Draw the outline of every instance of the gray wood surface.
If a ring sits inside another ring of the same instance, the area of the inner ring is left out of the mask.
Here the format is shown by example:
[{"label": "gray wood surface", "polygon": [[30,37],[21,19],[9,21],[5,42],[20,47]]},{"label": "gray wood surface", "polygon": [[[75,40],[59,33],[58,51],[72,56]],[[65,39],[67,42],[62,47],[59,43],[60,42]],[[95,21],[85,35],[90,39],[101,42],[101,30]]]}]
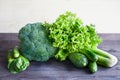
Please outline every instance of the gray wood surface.
[{"label": "gray wood surface", "polygon": [[[10,73],[7,68],[7,60],[6,55],[7,57],[7,51],[17,45],[19,46],[19,41],[16,33],[0,33],[0,80],[120,80],[120,62],[117,63],[117,65],[111,68],[106,68],[99,66],[99,69],[97,73],[91,74],[87,68],[85,68],[79,69],[74,67],[68,60],[64,62],[60,62],[54,59],[52,59],[47,62],[42,63],[38,62],[31,62],[31,64],[26,71],[20,73],[15,75]],[[119,61],[120,59],[120,34],[100,34],[100,37],[104,39],[103,40],[102,44],[99,45],[99,48],[109,52],[110,53],[118,57]]]}]

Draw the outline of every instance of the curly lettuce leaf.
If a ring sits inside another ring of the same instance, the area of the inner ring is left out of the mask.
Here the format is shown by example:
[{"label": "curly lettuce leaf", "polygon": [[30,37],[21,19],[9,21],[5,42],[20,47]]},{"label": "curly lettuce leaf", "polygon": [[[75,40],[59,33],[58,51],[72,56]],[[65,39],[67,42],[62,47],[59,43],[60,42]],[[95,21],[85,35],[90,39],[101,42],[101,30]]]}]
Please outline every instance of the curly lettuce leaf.
[{"label": "curly lettuce leaf", "polygon": [[62,53],[57,52],[59,53],[55,55],[59,56],[55,58],[57,59],[64,60],[66,59],[66,55],[70,53],[80,52],[81,49],[83,49],[97,47],[97,46],[101,41],[101,40],[98,36],[95,30],[95,26],[91,24],[89,25],[84,25],[82,21],[79,17],[76,16],[76,14],[69,12],[64,13],[66,14],[61,14],[56,20],[55,22],[51,24],[47,23],[43,24],[48,27],[50,31],[50,35],[49,36],[53,41],[53,46],[56,47],[60,48],[61,49],[67,50],[69,52],[66,52],[63,56],[63,53]]}]

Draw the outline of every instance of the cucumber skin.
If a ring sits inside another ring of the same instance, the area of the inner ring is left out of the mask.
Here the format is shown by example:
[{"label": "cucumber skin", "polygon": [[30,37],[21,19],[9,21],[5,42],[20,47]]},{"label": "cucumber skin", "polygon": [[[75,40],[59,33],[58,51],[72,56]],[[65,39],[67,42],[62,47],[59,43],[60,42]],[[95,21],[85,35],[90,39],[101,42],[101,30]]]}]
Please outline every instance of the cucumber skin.
[{"label": "cucumber skin", "polygon": [[93,61],[93,62],[98,60],[98,56],[92,51],[90,50],[86,50],[84,53],[84,54],[89,60]]},{"label": "cucumber skin", "polygon": [[80,53],[72,53],[68,56],[69,60],[73,63],[73,65],[79,68],[82,68],[87,66],[88,62],[88,61],[85,55],[84,55]]},{"label": "cucumber skin", "polygon": [[89,62],[89,70],[93,73],[97,72],[98,68],[97,63],[95,62]]}]

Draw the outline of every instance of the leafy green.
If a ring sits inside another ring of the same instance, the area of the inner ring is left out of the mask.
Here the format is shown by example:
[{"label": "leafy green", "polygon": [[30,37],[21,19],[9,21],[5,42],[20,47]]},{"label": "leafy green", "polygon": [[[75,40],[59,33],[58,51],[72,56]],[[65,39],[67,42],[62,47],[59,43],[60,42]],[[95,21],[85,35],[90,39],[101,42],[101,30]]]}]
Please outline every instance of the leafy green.
[{"label": "leafy green", "polygon": [[[66,54],[78,52],[82,52],[80,51],[84,49],[96,47],[101,41],[101,40],[98,36],[95,30],[95,29],[94,25],[90,24],[91,25],[84,25],[81,19],[79,19],[76,15],[76,14],[69,12],[64,13],[66,14],[61,14],[56,20],[54,23],[50,24],[46,22],[44,25],[49,28],[50,32],[50,36],[49,36],[53,41],[53,45],[54,47],[58,47],[60,50],[63,49],[67,50],[68,52]],[[60,55],[59,57],[60,53],[58,53],[57,55],[56,53],[56,58],[60,57],[59,58],[61,61],[63,57],[63,56],[61,57]],[[66,59],[66,56],[65,57]]]},{"label": "leafy green", "polygon": [[23,56],[24,56],[30,60],[41,61],[41,62],[46,61],[50,58],[53,57],[56,52],[55,53],[56,49],[56,48],[53,47],[51,42],[49,38],[48,39],[49,31],[40,23],[35,23],[31,24],[28,24],[23,27],[19,32],[19,35],[18,36],[20,40],[20,50]]},{"label": "leafy green", "polygon": [[29,65],[30,64],[28,59],[24,57],[21,55],[20,54],[16,46],[14,49],[9,51],[8,54],[8,69],[9,69],[11,73],[15,74],[20,72],[26,70],[26,69]]},{"label": "leafy green", "polygon": [[56,56],[55,54],[55,56],[56,59],[60,59],[62,61],[66,60],[66,59],[68,55],[67,53],[69,52],[66,50],[60,49],[57,54]]},{"label": "leafy green", "polygon": [[[71,12],[67,12],[64,14],[62,14],[58,17],[54,23],[50,24],[46,22],[44,23],[44,27],[45,26],[50,30],[50,34],[49,36],[52,41],[53,41],[53,45],[54,47],[58,47],[59,49],[58,53],[55,56],[55,58],[60,60],[62,61],[66,60],[67,56],[69,56],[70,53],[80,53],[78,52],[85,54],[88,59],[96,62],[101,65],[108,67],[111,67],[115,65],[118,61],[118,59],[114,56],[100,49],[98,49],[98,46],[101,42],[102,41],[97,34],[96,30],[95,29],[95,25],[92,24],[88,25],[84,25],[82,21],[79,17],[75,16],[77,15]],[[60,51],[64,50],[67,52],[62,52]]]}]

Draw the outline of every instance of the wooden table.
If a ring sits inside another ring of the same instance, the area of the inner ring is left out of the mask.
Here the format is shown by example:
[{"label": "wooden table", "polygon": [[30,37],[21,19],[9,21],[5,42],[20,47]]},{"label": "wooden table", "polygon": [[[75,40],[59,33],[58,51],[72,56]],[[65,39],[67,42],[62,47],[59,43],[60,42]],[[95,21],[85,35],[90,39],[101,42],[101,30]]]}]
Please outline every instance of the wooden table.
[{"label": "wooden table", "polygon": [[[7,57],[7,51],[17,45],[19,46],[19,41],[17,37],[17,33],[0,33],[0,80],[120,80],[120,62],[115,66],[111,68],[106,68],[99,66],[99,69],[97,73],[93,74],[91,74],[87,68],[81,69],[75,68],[68,60],[64,62],[60,62],[54,59],[52,59],[47,62],[42,63],[38,62],[31,62],[31,64],[26,71],[20,73],[15,75],[10,73],[7,68],[7,60],[6,55]],[[100,48],[118,57],[119,61],[120,59],[120,34],[100,34],[100,38],[101,37],[104,39],[102,44],[99,45],[99,49]]]}]

